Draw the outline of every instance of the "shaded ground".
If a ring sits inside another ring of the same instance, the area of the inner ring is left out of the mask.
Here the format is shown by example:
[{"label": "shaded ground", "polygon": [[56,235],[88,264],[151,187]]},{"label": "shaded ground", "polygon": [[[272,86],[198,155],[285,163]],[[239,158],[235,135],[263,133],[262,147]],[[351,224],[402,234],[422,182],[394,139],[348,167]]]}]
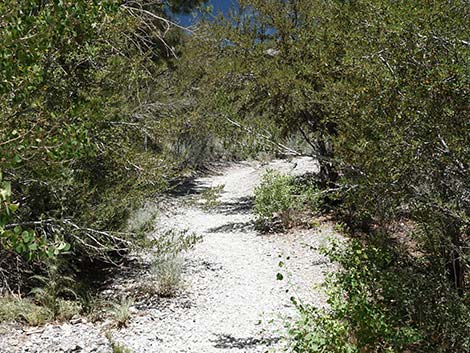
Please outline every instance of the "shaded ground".
[{"label": "shaded ground", "polygon": [[[133,315],[127,327],[121,329],[111,328],[109,322],[49,325],[39,330],[8,326],[7,332],[0,332],[0,352],[110,352],[110,347],[103,335],[105,331],[111,332],[115,340],[123,343],[134,352],[160,352],[164,353],[183,352],[193,353],[232,352],[270,352],[281,351],[285,346],[285,319],[297,315],[290,299],[293,295],[299,300],[321,306],[325,302],[323,296],[312,288],[322,282],[323,273],[330,265],[316,250],[333,232],[330,225],[325,224],[314,230],[292,232],[288,234],[261,235],[253,227],[254,218],[251,212],[253,191],[265,170],[269,168],[295,174],[310,172],[318,167],[311,160],[298,159],[291,162],[275,161],[263,166],[255,162],[235,164],[222,170],[220,174],[194,180],[186,190],[178,190],[164,216],[159,219],[160,228],[173,229],[188,229],[202,235],[203,239],[186,257],[184,270],[185,286],[180,295],[174,299],[141,298],[133,308]],[[123,291],[138,296],[139,281],[144,280],[146,273],[135,274],[118,281],[108,291],[109,296],[117,296]],[[224,185],[217,207],[207,210],[200,207],[197,203],[199,193],[208,188]],[[284,280],[280,281],[275,278],[278,272],[283,272]],[[280,260],[286,264],[282,269],[278,265]]]}]

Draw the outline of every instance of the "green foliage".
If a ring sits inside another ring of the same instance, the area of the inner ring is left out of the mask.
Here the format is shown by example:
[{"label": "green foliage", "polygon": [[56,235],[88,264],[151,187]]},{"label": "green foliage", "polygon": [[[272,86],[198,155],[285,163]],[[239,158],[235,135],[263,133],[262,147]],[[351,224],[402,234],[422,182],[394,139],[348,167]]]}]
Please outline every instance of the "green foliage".
[{"label": "green foliage", "polygon": [[[303,136],[321,163],[320,184],[324,193],[335,190],[334,211],[341,211],[350,230],[360,229],[368,233],[375,229],[397,232],[407,246],[397,250],[390,241],[374,253],[376,245],[369,238],[363,246],[369,262],[352,252],[347,252],[338,261],[351,271],[351,278],[342,277],[339,286],[345,285],[344,306],[333,305],[331,316],[319,316],[325,320],[323,331],[331,333],[328,343],[314,343],[325,351],[428,351],[435,348],[444,351],[468,351],[462,332],[469,328],[462,318],[468,310],[463,301],[468,294],[470,202],[469,195],[470,126],[468,116],[469,76],[468,7],[464,2],[380,1],[313,1],[249,0],[240,2],[240,8],[231,17],[201,24],[198,38],[188,44],[188,80],[196,102],[193,121],[199,121],[238,148],[247,145],[254,149],[264,142],[287,151],[285,141],[290,136]],[[257,190],[255,212],[267,219],[279,212],[301,208],[297,192],[289,178],[272,178]],[[413,264],[400,267],[386,258],[397,253]],[[308,337],[319,321],[313,319],[313,327],[300,332],[298,337]],[[404,222],[410,225],[407,231],[397,230],[397,224]],[[299,352],[320,350],[307,344]],[[415,287],[438,304],[433,305]],[[366,262],[370,268],[354,265]],[[412,251],[416,257],[406,258]]]},{"label": "green foliage", "polygon": [[193,233],[186,231],[171,230],[157,236],[152,242],[152,248],[155,257],[152,263],[151,270],[152,277],[153,282],[150,286],[151,292],[163,297],[173,297],[182,286],[183,279],[182,276],[184,259],[182,254],[195,246],[203,238]]},{"label": "green foliage", "polygon": [[469,309],[464,302],[447,284],[447,278],[440,271],[438,266],[427,259],[405,255],[402,249],[397,248],[374,238],[371,245],[365,246],[358,241],[350,241],[342,243],[333,243],[326,253],[331,259],[339,264],[339,270],[330,276],[326,284],[329,308],[320,310],[307,306],[297,304],[302,317],[291,329],[291,333],[295,352],[396,352],[467,352],[470,346],[470,342],[467,333],[470,328]]},{"label": "green foliage", "polygon": [[261,183],[255,190],[255,198],[254,213],[258,216],[260,221],[264,223],[268,223],[272,221],[275,216],[280,217],[283,225],[288,226],[291,222],[295,222],[300,216],[302,212],[314,210],[318,208],[318,195],[314,186],[309,184],[303,184],[298,182],[295,177],[283,174],[269,169],[263,176]]},{"label": "green foliage", "polygon": [[117,327],[121,328],[126,326],[131,316],[131,308],[134,303],[133,299],[129,297],[122,297],[120,302],[116,303],[112,303],[112,308],[111,306],[110,312],[112,316]]},{"label": "green foliage", "polygon": [[6,296],[4,297],[0,297],[0,322],[25,322],[29,325],[35,326],[44,324],[46,322],[53,320],[53,315],[48,309],[42,306],[35,304],[31,299],[14,296]]},{"label": "green foliage", "polygon": [[468,198],[468,163],[470,151],[468,142],[470,138],[467,101],[468,93],[468,43],[462,35],[468,24],[463,3],[454,4],[439,0],[432,8],[421,2],[410,4],[391,2],[364,3],[359,7],[346,6],[347,14],[344,19],[353,30],[346,30],[340,34],[346,39],[348,75],[342,86],[346,91],[335,99],[336,111],[342,116],[341,131],[335,148],[348,168],[344,168],[346,183],[356,186],[346,196],[346,202],[356,214],[369,214],[374,222],[385,224],[403,217],[413,220],[420,231],[419,243],[425,253],[434,254],[434,261],[442,264],[455,288],[462,293],[464,273],[469,271],[468,232],[470,205]]},{"label": "green foliage", "polygon": [[[198,36],[187,44],[185,60],[181,67],[184,75],[180,80],[189,82],[189,89],[197,104],[191,117],[197,125],[203,124],[216,134],[225,139],[228,148],[235,148],[239,151],[254,152],[276,151],[285,154],[310,153],[321,157],[320,162],[323,170],[330,165],[332,154],[331,137],[336,134],[336,123],[330,114],[328,86],[340,76],[340,68],[336,64],[341,62],[343,54],[335,32],[317,29],[317,16],[324,21],[328,20],[326,9],[321,2],[301,1],[270,1],[252,0],[240,2],[240,6],[227,18],[210,19],[200,25]],[[286,141],[293,140],[306,140],[303,146],[295,145],[292,149]]]},{"label": "green foliage", "polygon": [[[160,76],[171,67],[172,47],[178,44],[180,31],[172,27],[167,31],[168,22],[162,19],[165,10],[162,4],[148,4],[144,1],[127,4],[114,0],[48,2],[7,0],[0,4],[1,21],[0,30],[0,82],[0,168],[3,173],[0,182],[0,250],[17,252],[30,262],[40,262],[61,255],[78,267],[86,259],[95,258],[106,261],[132,247],[135,237],[130,233],[118,233],[126,224],[127,217],[148,195],[164,190],[169,180],[179,172],[180,160],[165,143],[173,138],[173,130],[169,128],[172,115],[162,110],[156,102],[164,99],[166,82]],[[191,3],[175,4],[175,9],[188,9]]]},{"label": "green foliage", "polygon": [[109,342],[113,353],[131,353],[131,350],[124,345],[124,344],[116,342],[113,338],[110,332],[106,332],[106,334],[105,335]]},{"label": "green foliage", "polygon": [[46,261],[44,260],[52,261],[58,256],[67,252],[70,248],[70,244],[63,241],[63,239],[57,237],[52,241],[46,241],[45,237],[40,237],[35,231],[31,230],[25,229],[19,224],[13,225],[9,222],[20,205],[11,202],[11,183],[2,180],[2,174],[0,171],[0,246],[7,251],[12,250],[23,256],[30,261],[39,260]]},{"label": "green foliage", "polygon": [[155,290],[158,295],[164,297],[173,297],[181,287],[182,283],[182,272],[183,268],[182,259],[174,255],[158,256],[153,262],[151,271],[155,281]]},{"label": "green foliage", "polygon": [[[39,286],[32,289],[30,293],[34,294],[36,300],[45,308],[49,310],[54,318],[70,318],[81,311],[80,305],[78,303],[78,295],[74,289],[75,285],[74,279],[64,274],[62,269],[59,266],[58,260],[53,260],[48,262],[46,275],[34,275],[30,279],[39,282]],[[63,299],[68,298],[72,300]]]},{"label": "green foliage", "polygon": [[198,235],[187,230],[177,230],[173,229],[157,235],[153,240],[149,240],[150,244],[148,244],[156,255],[156,256],[177,255],[192,248],[199,242],[202,240],[202,237]]},{"label": "green foliage", "polygon": [[[256,192],[255,211],[261,220],[270,222],[277,216],[286,227],[300,214],[318,207],[320,193],[335,191],[351,232],[359,223],[363,231],[390,229],[403,220],[411,224],[402,248],[382,236],[334,250],[329,255],[343,267],[329,282],[330,311],[323,312],[299,305],[302,319],[293,331],[298,352],[468,351],[468,296],[470,203],[469,199],[470,121],[468,117],[469,76],[468,7],[464,1],[377,1],[243,0],[230,17],[201,22],[195,35],[184,37],[160,17],[166,12],[162,3],[141,1],[83,0],[64,2],[7,0],[0,3],[0,171],[0,252],[20,255],[32,264],[63,259],[77,266],[90,260],[108,261],[139,244],[153,245],[157,254],[170,263],[178,253],[193,246],[199,237],[171,231],[151,241],[134,236],[150,230],[151,220],[137,231],[122,232],[129,216],[147,195],[165,190],[172,178],[214,156],[244,156],[275,151],[297,155],[307,145],[321,165],[319,186],[328,190],[318,191],[315,186],[299,184],[294,178],[269,172]],[[35,278],[43,285],[34,292],[53,316],[58,316],[69,284],[58,268],[51,267],[47,276]],[[168,8],[185,12],[202,1],[171,1]],[[167,283],[175,283],[177,269],[159,265]],[[206,194],[208,203],[216,202],[216,192]],[[305,139],[301,148],[286,143]],[[171,59],[183,50],[183,56],[177,63]]]},{"label": "green foliage", "polygon": [[215,187],[211,187],[203,191],[202,195],[201,193],[201,198],[203,203],[202,205],[204,209],[208,210],[216,207],[220,205],[220,201],[218,200],[224,188],[224,185],[219,185]]},{"label": "green foliage", "polygon": [[270,219],[274,214],[287,212],[298,208],[296,201],[295,193],[296,189],[294,183],[294,178],[291,176],[281,174],[272,170],[268,170],[263,176],[261,183],[255,190],[255,200],[254,213],[265,219]]},{"label": "green foliage", "polygon": [[38,238],[33,231],[24,230],[21,226],[17,225],[12,229],[10,224],[10,220],[20,205],[11,202],[11,183],[3,180],[3,176],[0,170],[0,244],[3,248],[8,250],[12,249],[18,253],[23,255],[32,260],[38,257],[43,257],[47,253],[44,239]]},{"label": "green foliage", "polygon": [[[80,303],[74,299],[64,299],[63,294],[68,293],[70,298],[70,291],[65,288],[60,288],[54,282],[53,284],[42,282],[43,286],[34,288],[31,292],[35,294],[34,298],[24,298],[16,296],[10,296],[0,297],[0,322],[25,322],[29,325],[36,326],[45,324],[54,320],[67,320],[81,313],[82,307]],[[37,281],[46,281],[46,277],[34,276]],[[61,285],[63,285],[63,280],[61,279]],[[57,282],[57,278],[52,280]]]}]

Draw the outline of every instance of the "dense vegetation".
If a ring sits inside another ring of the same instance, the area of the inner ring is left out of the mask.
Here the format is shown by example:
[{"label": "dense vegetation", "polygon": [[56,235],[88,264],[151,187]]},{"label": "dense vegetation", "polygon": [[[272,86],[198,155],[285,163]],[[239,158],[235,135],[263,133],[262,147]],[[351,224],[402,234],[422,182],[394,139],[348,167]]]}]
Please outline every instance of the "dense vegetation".
[{"label": "dense vegetation", "polygon": [[[323,312],[299,306],[304,318],[293,329],[296,352],[422,351],[463,352],[470,350],[468,313],[469,227],[470,203],[469,195],[470,123],[468,116],[469,71],[468,8],[464,2],[382,1],[240,1],[240,9],[228,20],[223,18],[202,25],[200,39],[188,44],[187,60],[204,63],[193,68],[193,81],[198,83],[198,114],[219,126],[219,131],[235,139],[241,147],[251,140],[250,148],[275,148],[291,154],[310,152],[322,164],[317,183],[322,196],[321,208],[333,214],[355,240],[335,247],[327,253],[343,267],[329,282],[330,309]],[[259,214],[293,211],[300,206],[294,184],[284,177],[268,176],[263,188],[259,189],[256,209]]]},{"label": "dense vegetation", "polygon": [[[69,261],[109,261],[110,257],[131,247],[135,236],[132,232],[125,233],[126,218],[143,196],[163,190],[169,181],[181,168],[181,161],[173,154],[171,145],[164,137],[177,134],[176,125],[169,120],[171,109],[163,97],[168,84],[164,78],[177,55],[176,51],[181,31],[164,18],[164,6],[160,4],[142,2],[100,1],[7,1],[0,4],[1,79],[0,98],[2,109],[0,114],[1,128],[0,158],[1,162],[1,193],[0,226],[3,278],[10,276],[18,255],[32,263],[42,263],[64,252]],[[188,3],[173,2],[173,11],[187,10]]]},{"label": "dense vegetation", "polygon": [[[299,187],[291,180],[271,174],[267,186],[258,190],[257,212],[266,219],[275,212],[292,213],[311,204],[340,221],[352,239],[327,251],[342,267],[328,282],[330,309],[321,311],[299,305],[303,319],[292,327],[295,352],[461,352],[470,351],[469,290],[470,161],[469,74],[468,4],[464,1],[371,1],[241,0],[230,16],[204,19],[190,34],[169,22],[166,7],[142,1],[90,1],[59,2],[31,1],[0,3],[0,103],[0,159],[1,163],[0,212],[0,273],[5,280],[18,263],[37,266],[55,258],[67,259],[69,269],[93,260],[111,261],[136,244],[136,231],[125,227],[128,214],[149,194],[161,192],[188,167],[196,167],[222,153],[240,158],[265,152],[285,154],[309,154],[320,160],[321,172],[305,187]],[[170,2],[172,11],[187,11],[198,2]]]}]

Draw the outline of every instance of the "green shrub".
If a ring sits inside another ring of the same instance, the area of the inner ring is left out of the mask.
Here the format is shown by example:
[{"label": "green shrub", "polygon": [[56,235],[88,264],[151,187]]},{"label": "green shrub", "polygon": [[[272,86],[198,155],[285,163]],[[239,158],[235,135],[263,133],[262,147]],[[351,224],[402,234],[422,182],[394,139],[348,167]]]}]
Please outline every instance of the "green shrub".
[{"label": "green shrub", "polygon": [[341,245],[337,243],[326,251],[331,260],[337,262],[340,266],[339,270],[328,278],[326,283],[329,309],[319,310],[312,307],[297,304],[301,317],[290,331],[293,341],[293,351],[298,353],[317,352],[339,353],[380,352],[457,352],[468,352],[470,348],[470,339],[468,335],[470,331],[470,309],[453,289],[449,289],[447,277],[429,259],[407,256],[403,251],[376,239],[366,246],[355,240]]},{"label": "green shrub", "polygon": [[126,326],[131,316],[130,308],[134,303],[134,299],[126,297],[122,297],[120,302],[112,303],[112,306],[110,310],[114,320],[117,327],[122,327]]},{"label": "green shrub", "polygon": [[155,279],[155,288],[157,294],[163,297],[170,297],[175,295],[177,291],[181,286],[182,282],[182,270],[183,268],[181,259],[173,255],[167,255],[165,256],[157,257],[154,262],[152,268],[152,273]]},{"label": "green shrub", "polygon": [[[75,281],[70,277],[64,274],[57,260],[48,262],[46,275],[35,275],[30,278],[41,285],[31,290],[31,293],[35,295],[36,300],[44,307],[50,310],[54,318],[58,318],[67,319],[80,312],[80,305],[74,300],[78,300],[78,296],[74,289]],[[72,300],[64,300],[66,299],[74,299]]]},{"label": "green shrub", "polygon": [[155,237],[149,244],[154,254],[154,259],[151,268],[151,273],[153,277],[153,281],[147,290],[153,294],[157,294],[163,297],[170,297],[175,295],[182,285],[182,280],[183,260],[182,254],[195,246],[203,238],[195,233],[191,233],[186,230],[180,230],[172,229],[161,234]]},{"label": "green shrub", "polygon": [[78,299],[79,299],[73,288],[75,284],[72,278],[68,277],[60,270],[56,261],[49,263],[47,270],[45,275],[35,275],[29,278],[39,285],[30,291],[35,297],[26,298],[11,296],[0,297],[0,321],[25,321],[31,325],[40,325],[53,320],[67,320],[82,312],[82,306]]},{"label": "green shrub", "polygon": [[30,325],[36,326],[37,325],[41,325],[53,319],[53,313],[45,307],[35,304],[31,299],[14,296],[6,296],[4,297],[0,297],[0,322],[25,322]]},{"label": "green shrub", "polygon": [[296,178],[292,176],[282,174],[272,170],[268,170],[262,178],[261,184],[255,188],[255,198],[254,213],[258,216],[258,220],[263,224],[268,225],[273,222],[275,217],[279,217],[281,221],[282,226],[287,226],[292,223],[300,220],[300,215],[304,212],[316,209],[318,205],[318,194],[316,189],[313,185],[298,182]]},{"label": "green shrub", "polygon": [[261,183],[255,190],[255,205],[254,210],[255,214],[264,219],[268,219],[277,213],[287,212],[294,209],[298,206],[295,201],[295,191],[294,178],[290,176],[281,174],[269,169],[263,177]]},{"label": "green shrub", "polygon": [[76,270],[78,281],[91,259],[96,264],[113,264],[135,245],[136,235],[130,232],[124,232],[128,216],[150,195],[166,190],[170,180],[181,173],[180,157],[165,146],[174,139],[180,124],[175,121],[173,108],[162,111],[161,106],[174,106],[162,103],[168,81],[159,75],[168,71],[174,52],[168,48],[179,46],[180,31],[173,27],[161,32],[166,26],[167,7],[162,5],[144,5],[145,1],[126,3],[114,0],[98,1],[79,0],[58,4],[54,2],[5,0],[0,2],[1,21],[0,36],[1,75],[0,97],[0,249],[17,253],[27,261],[36,263],[66,252],[67,268]]},{"label": "green shrub", "polygon": [[205,190],[203,192],[201,196],[202,205],[203,209],[208,210],[209,210],[216,207],[220,205],[219,197],[223,191],[225,185],[217,185],[219,186],[212,187]]}]

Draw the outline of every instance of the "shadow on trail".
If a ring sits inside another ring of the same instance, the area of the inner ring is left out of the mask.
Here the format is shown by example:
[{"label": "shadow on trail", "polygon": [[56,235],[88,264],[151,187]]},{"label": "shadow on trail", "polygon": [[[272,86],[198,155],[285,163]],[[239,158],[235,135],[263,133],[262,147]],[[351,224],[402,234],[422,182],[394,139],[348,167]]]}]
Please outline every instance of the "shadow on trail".
[{"label": "shadow on trail", "polygon": [[169,196],[176,197],[181,197],[195,195],[199,195],[210,188],[210,187],[202,185],[198,182],[196,177],[192,177],[190,178],[180,179],[174,182],[175,183],[171,186],[171,190],[168,193]]},{"label": "shadow on trail", "polygon": [[242,214],[246,214],[250,213],[253,207],[254,203],[254,197],[242,197],[234,201],[221,203],[220,205],[216,207],[217,212],[226,215]]},{"label": "shadow on trail", "polygon": [[249,221],[247,222],[235,222],[229,223],[216,227],[211,228],[207,230],[207,233],[225,233],[238,232],[242,232],[254,230],[255,225],[253,221]]},{"label": "shadow on trail", "polygon": [[280,339],[279,337],[267,338],[256,338],[252,337],[240,338],[233,337],[232,335],[226,334],[220,334],[217,339],[213,341],[215,348],[226,348],[230,349],[235,348],[241,349],[261,345],[266,345],[268,346],[279,341]]}]

